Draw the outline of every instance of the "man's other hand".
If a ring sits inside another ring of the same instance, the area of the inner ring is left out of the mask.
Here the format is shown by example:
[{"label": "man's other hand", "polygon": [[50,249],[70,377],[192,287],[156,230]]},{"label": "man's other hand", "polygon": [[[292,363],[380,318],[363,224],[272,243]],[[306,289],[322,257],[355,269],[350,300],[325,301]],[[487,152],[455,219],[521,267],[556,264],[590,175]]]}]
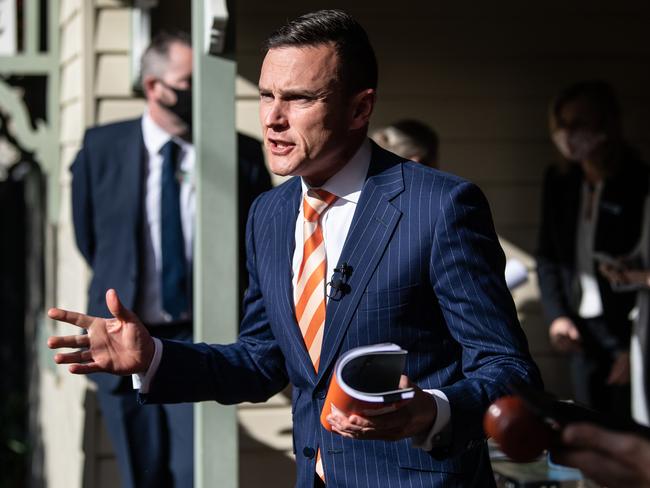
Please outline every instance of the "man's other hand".
[{"label": "man's other hand", "polygon": [[371,417],[364,417],[354,414],[348,416],[341,412],[334,412],[327,417],[333,431],[344,437],[355,439],[376,440],[387,440],[392,441],[415,436],[430,431],[435,421],[437,414],[437,407],[435,399],[430,395],[411,383],[406,376],[402,375],[400,381],[399,388],[413,387],[415,391],[414,398],[396,411]]},{"label": "man's other hand", "polygon": [[153,339],[135,314],[125,308],[121,303],[115,290],[110,289],[106,294],[106,302],[109,310],[115,318],[105,319],[55,308],[48,310],[48,316],[55,320],[68,323],[87,330],[87,334],[67,336],[50,336],[47,344],[51,349],[74,348],[80,350],[55,354],[54,361],[59,364],[70,364],[69,371],[74,374],[83,374],[103,372],[119,375],[126,375],[146,372],[153,358],[154,352]]}]

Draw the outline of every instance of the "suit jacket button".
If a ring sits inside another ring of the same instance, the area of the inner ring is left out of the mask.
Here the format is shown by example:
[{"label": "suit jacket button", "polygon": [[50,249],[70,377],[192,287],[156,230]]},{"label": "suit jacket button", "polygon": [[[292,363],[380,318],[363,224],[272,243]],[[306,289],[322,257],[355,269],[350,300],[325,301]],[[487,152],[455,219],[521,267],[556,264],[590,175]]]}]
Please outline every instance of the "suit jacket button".
[{"label": "suit jacket button", "polygon": [[310,447],[305,447],[303,450],[303,452],[304,456],[310,459],[312,459],[315,455],[316,454],[314,449]]}]

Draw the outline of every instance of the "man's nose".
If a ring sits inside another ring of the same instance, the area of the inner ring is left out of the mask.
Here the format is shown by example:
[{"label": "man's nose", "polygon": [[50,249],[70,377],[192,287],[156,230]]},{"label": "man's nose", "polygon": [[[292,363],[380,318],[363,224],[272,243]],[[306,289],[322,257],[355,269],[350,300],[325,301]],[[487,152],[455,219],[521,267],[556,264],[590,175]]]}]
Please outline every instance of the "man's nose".
[{"label": "man's nose", "polygon": [[288,127],[288,120],[285,109],[284,104],[281,100],[273,100],[265,110],[263,121],[264,125],[269,128],[284,128]]}]

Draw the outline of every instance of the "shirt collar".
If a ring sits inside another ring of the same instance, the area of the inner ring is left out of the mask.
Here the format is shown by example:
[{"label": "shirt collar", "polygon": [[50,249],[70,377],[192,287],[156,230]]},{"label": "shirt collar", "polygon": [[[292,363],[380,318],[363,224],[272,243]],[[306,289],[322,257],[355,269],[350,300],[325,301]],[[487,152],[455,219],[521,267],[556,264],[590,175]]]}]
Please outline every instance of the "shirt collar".
[{"label": "shirt collar", "polygon": [[[360,147],[347,164],[320,187],[342,199],[357,204],[366,179],[370,162],[372,150],[369,139],[366,138]],[[302,177],[301,179],[302,191],[303,195],[307,192],[310,187]]]},{"label": "shirt collar", "polygon": [[154,122],[146,109],[142,117],[142,129],[144,145],[150,154],[158,154],[164,145],[172,138],[183,150],[187,150],[188,146],[192,146],[190,143],[182,139],[171,135]]}]

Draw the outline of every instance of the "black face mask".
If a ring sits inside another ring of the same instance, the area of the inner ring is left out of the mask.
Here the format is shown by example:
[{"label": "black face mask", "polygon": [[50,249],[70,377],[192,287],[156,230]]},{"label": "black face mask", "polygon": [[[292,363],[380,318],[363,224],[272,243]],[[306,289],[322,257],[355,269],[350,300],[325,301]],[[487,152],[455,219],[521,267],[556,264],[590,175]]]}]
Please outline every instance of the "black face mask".
[{"label": "black face mask", "polygon": [[176,97],[176,102],[172,105],[165,104],[159,101],[160,105],[174,114],[182,120],[186,124],[191,128],[192,122],[192,91],[191,87],[187,89],[178,89],[169,85],[160,79],[160,81],[163,85],[174,92]]}]

